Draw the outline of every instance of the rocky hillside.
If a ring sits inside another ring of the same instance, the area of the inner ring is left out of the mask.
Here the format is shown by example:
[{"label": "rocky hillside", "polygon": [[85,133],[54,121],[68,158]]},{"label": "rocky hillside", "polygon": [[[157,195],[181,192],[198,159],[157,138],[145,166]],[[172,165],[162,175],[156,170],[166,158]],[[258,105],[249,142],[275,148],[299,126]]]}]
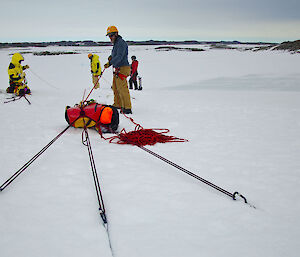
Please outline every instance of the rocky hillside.
[{"label": "rocky hillside", "polygon": [[294,52],[298,52],[299,54],[300,50],[300,40],[295,40],[297,41],[290,41],[284,42],[273,48],[273,50],[286,50]]}]

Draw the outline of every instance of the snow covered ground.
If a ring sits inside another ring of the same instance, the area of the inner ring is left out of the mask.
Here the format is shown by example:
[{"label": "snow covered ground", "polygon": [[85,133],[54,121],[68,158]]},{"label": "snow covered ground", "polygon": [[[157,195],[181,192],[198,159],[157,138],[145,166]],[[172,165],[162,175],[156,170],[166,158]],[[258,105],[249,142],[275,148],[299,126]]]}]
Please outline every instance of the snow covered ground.
[{"label": "snow covered ground", "polygon": [[[133,146],[111,144],[104,140],[94,131],[89,132],[106,209],[114,257],[241,257],[299,257],[300,220],[300,173],[300,55],[284,52],[260,52],[208,49],[204,52],[158,51],[148,46],[129,47],[129,57],[135,54],[140,62],[139,72],[143,79],[144,91],[131,91],[134,120],[146,128],[169,128],[171,135],[188,139],[188,143],[175,143],[159,144],[148,148],[230,192],[239,191],[258,209],[252,208],[240,201],[233,201],[228,197]],[[111,257],[106,231],[101,224],[87,149],[81,142],[81,129],[71,128],[8,187],[0,193],[0,257],[7,257]],[[28,97],[32,104],[28,104],[24,99],[3,105],[7,94],[0,94],[1,139],[0,156],[1,164],[0,185],[67,126],[64,116],[65,106],[77,104],[82,98],[84,91],[91,88],[91,77],[87,53],[91,52],[99,54],[103,67],[112,47],[49,47],[45,48],[0,49],[0,72],[1,92],[8,86],[7,67],[14,52],[19,51],[24,53],[25,63],[31,65],[26,75],[33,95]],[[100,87],[91,97],[101,103],[111,104],[113,100],[111,88],[112,74],[111,69],[105,71]],[[31,52],[50,51],[78,51],[77,55],[35,56]],[[129,131],[135,129],[133,124],[121,116],[120,127]]]}]

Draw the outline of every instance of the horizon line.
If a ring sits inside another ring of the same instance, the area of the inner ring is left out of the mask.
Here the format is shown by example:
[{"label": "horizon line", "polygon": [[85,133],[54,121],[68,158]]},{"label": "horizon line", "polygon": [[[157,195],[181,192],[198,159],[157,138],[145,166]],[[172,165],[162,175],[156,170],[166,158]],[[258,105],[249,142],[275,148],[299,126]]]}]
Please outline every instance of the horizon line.
[{"label": "horizon line", "polygon": [[[192,39],[176,40],[160,39],[156,39],[136,40],[127,39],[124,41],[129,42],[135,42],[139,43],[146,42],[192,42],[203,43],[224,42],[247,43],[252,43],[250,44],[257,43],[269,43],[276,44],[284,42],[291,41],[289,40],[280,42],[276,41],[277,42],[271,41],[263,41],[259,40],[255,41],[249,41],[231,40],[200,40]],[[63,40],[59,40],[39,41],[22,41],[4,42],[0,42],[0,44],[24,44],[29,43],[36,44],[49,43],[70,42],[89,42],[110,44],[112,42],[108,41],[101,41],[89,39],[79,40],[75,40],[61,39]],[[298,41],[296,40],[291,40],[294,41]]]}]

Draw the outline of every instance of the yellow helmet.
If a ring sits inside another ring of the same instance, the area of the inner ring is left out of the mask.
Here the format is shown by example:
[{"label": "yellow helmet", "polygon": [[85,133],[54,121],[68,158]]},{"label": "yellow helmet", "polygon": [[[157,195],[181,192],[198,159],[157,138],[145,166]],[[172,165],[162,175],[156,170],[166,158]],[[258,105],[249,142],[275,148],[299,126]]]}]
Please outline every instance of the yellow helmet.
[{"label": "yellow helmet", "polygon": [[107,36],[112,33],[118,33],[118,28],[117,30],[116,26],[110,26],[107,28],[107,32],[106,36]]},{"label": "yellow helmet", "polygon": [[90,58],[94,55],[90,53],[89,53],[88,56],[88,58]]}]

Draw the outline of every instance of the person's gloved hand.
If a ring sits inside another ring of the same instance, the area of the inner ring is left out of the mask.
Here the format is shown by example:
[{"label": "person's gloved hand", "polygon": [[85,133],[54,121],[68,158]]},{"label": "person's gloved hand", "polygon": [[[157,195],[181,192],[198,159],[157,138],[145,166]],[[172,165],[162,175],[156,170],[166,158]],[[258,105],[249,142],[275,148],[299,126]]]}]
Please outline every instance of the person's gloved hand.
[{"label": "person's gloved hand", "polygon": [[26,65],[24,66],[23,67],[24,70],[29,68],[29,65]]},{"label": "person's gloved hand", "polygon": [[106,68],[110,67],[111,65],[110,60],[111,62],[112,57],[111,54],[108,58],[108,62],[103,66]]},{"label": "person's gloved hand", "polygon": [[105,64],[104,65],[105,68],[109,68],[111,66],[110,62],[108,62]]}]

